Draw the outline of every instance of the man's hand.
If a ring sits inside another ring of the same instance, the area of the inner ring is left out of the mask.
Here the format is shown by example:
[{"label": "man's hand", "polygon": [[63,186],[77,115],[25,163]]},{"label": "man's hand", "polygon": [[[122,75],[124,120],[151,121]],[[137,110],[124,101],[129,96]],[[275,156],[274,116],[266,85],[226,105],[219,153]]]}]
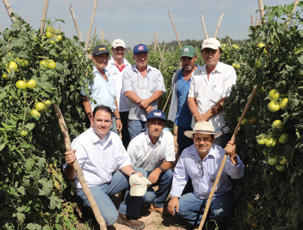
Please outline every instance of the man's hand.
[{"label": "man's hand", "polygon": [[208,117],[204,114],[198,113],[200,114],[197,114],[193,115],[195,122],[206,121],[208,120]]},{"label": "man's hand", "polygon": [[235,143],[234,143],[230,141],[229,141],[224,149],[225,150],[227,155],[229,155],[231,162],[232,163],[236,166],[238,162],[237,161],[236,147]]},{"label": "man's hand", "polygon": [[162,171],[158,168],[157,168],[152,171],[147,179],[153,184],[155,184],[157,182]]},{"label": "man's hand", "polygon": [[147,113],[148,114],[153,110],[155,109],[151,106],[148,106],[145,110]]},{"label": "man's hand", "polygon": [[116,122],[117,131],[120,132],[122,129],[122,123],[120,119],[117,119]]},{"label": "man's hand", "polygon": [[73,164],[77,159],[75,154],[76,150],[74,149],[75,150],[65,152],[65,160],[67,164],[72,166]]},{"label": "man's hand", "polygon": [[139,103],[139,106],[145,110],[150,104],[149,100],[148,99],[144,99],[140,101],[142,102]]},{"label": "man's hand", "polygon": [[174,216],[175,214],[175,209],[177,213],[179,210],[179,203],[178,199],[179,201],[178,197],[172,197],[168,204],[168,210],[170,214]]}]

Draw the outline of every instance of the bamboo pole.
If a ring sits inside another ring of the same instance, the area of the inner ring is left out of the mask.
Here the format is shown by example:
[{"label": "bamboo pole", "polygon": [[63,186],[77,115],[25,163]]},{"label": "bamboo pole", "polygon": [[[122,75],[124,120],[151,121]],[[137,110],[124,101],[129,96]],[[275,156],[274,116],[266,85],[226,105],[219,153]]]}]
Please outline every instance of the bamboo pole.
[{"label": "bamboo pole", "polygon": [[0,28],[0,32],[1,32],[3,24],[1,24]]},{"label": "bamboo pole", "polygon": [[252,13],[251,15],[251,27],[253,27],[254,26],[253,15]]},{"label": "bamboo pole", "polygon": [[104,42],[104,30],[101,30],[101,40],[103,44]]},{"label": "bamboo pole", "polygon": [[83,42],[82,36],[77,22],[75,14],[73,10],[72,5],[70,5],[70,12],[75,26],[77,34],[78,34],[78,39],[79,37],[80,42]]},{"label": "bamboo pole", "polygon": [[[198,230],[202,230],[204,223],[205,223],[208,212],[212,198],[220,179],[222,173],[224,168],[225,163],[227,159],[227,154],[225,154],[221,163],[219,170],[212,188],[208,198],[207,203],[205,207],[201,222],[200,223]],[[258,88],[258,85],[255,85],[251,94],[248,100],[236,127],[232,136],[231,141],[232,142],[234,143],[237,134],[240,129],[240,128],[242,121],[244,118],[256,93]]]},{"label": "bamboo pole", "polygon": [[264,16],[264,9],[263,0],[258,0],[259,9],[260,13],[260,17],[263,24],[265,23]]},{"label": "bamboo pole", "polygon": [[8,0],[3,0],[4,5],[12,22],[15,22],[16,20],[15,16],[12,15],[14,14],[11,6]]},{"label": "bamboo pole", "polygon": [[299,2],[299,0],[295,0],[293,9],[291,15],[288,16],[287,21],[286,27],[287,25],[287,28],[290,22],[290,18],[293,13],[294,13],[297,6]]},{"label": "bamboo pole", "polygon": [[94,20],[96,10],[97,6],[98,0],[95,0],[94,2],[92,14],[90,24],[88,33],[85,45],[85,51],[87,51],[89,43],[91,32]]},{"label": "bamboo pole", "polygon": [[94,46],[96,35],[96,27],[95,25],[94,33],[92,39],[91,47],[95,47]]},{"label": "bamboo pole", "polygon": [[154,37],[155,41],[154,42],[154,46],[153,50],[155,51],[157,47],[157,36],[158,36],[154,31]]},{"label": "bamboo pole", "polygon": [[205,38],[208,38],[208,36],[205,24],[204,18],[202,12],[201,14],[201,20],[203,27],[205,35]]},{"label": "bamboo pole", "polygon": [[162,111],[164,112],[168,103],[169,100],[172,93],[172,90],[170,90],[170,91],[165,104]]},{"label": "bamboo pole", "polygon": [[44,0],[44,6],[42,15],[41,19],[40,28],[40,33],[41,35],[44,31],[45,21],[47,14],[48,7],[49,1],[50,0]]},{"label": "bamboo pole", "polygon": [[255,26],[259,25],[258,24],[258,17],[256,15]]},{"label": "bamboo pole", "polygon": [[218,23],[217,26],[216,31],[214,35],[214,38],[218,37],[217,36],[218,30],[219,32],[220,25],[222,21],[225,11],[222,12],[224,13],[222,13]]},{"label": "bamboo pole", "polygon": [[181,44],[178,37],[174,24],[171,16],[170,11],[168,11],[169,16],[174,29],[175,35],[179,45],[180,50],[181,48]]},{"label": "bamboo pole", "polygon": [[[106,224],[101,214],[94,198],[85,180],[83,172],[77,160],[72,164],[75,169],[77,173],[77,177],[86,196],[90,204],[96,219],[99,225],[100,229],[101,230],[105,230],[107,229]],[[59,107],[55,104],[52,104],[53,108],[58,119],[58,121],[62,134],[63,134],[66,151],[72,151],[70,138],[69,135],[67,127],[63,116]]]}]

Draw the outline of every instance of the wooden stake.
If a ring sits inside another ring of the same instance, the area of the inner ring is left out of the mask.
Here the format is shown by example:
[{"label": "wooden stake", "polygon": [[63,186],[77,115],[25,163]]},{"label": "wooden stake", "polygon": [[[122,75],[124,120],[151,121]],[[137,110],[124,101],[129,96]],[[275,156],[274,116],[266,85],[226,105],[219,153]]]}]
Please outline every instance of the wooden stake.
[{"label": "wooden stake", "polygon": [[104,42],[104,30],[101,30],[101,40],[103,44]]},{"label": "wooden stake", "polygon": [[[225,154],[221,163],[217,176],[210,193],[204,211],[198,230],[202,230],[204,223],[205,223],[208,212],[213,195],[216,189],[220,179],[222,173],[224,168],[225,163],[227,159],[227,154]],[[231,142],[235,143],[235,139],[237,134],[240,129],[241,123],[245,116],[256,93],[258,88],[258,85],[255,85],[251,94],[248,101],[247,102],[243,112],[239,120],[231,139]]]},{"label": "wooden stake", "polygon": [[40,27],[40,34],[43,34],[44,30],[46,15],[47,17],[47,12],[48,8],[49,0],[44,0],[44,6],[41,20]]},{"label": "wooden stake", "polygon": [[94,45],[95,42],[96,34],[96,27],[95,25],[94,33],[92,39],[91,47],[94,47],[95,43]]},{"label": "wooden stake", "polygon": [[95,0],[94,2],[92,14],[88,33],[86,40],[85,47],[85,51],[87,51],[89,43],[91,32],[94,20],[96,10],[97,6],[98,0]]},{"label": "wooden stake", "polygon": [[[77,160],[72,164],[75,169],[77,173],[77,177],[86,196],[90,204],[96,219],[100,227],[100,230],[105,230],[107,229],[106,224],[101,214],[94,198],[85,180],[83,172]],[[66,124],[60,109],[56,104],[52,104],[53,108],[58,119],[58,121],[62,134],[63,134],[66,151],[72,151],[70,138]]]},{"label": "wooden stake", "polygon": [[72,5],[70,5],[70,11],[72,18],[73,19],[77,34],[78,34],[78,39],[79,37],[80,42],[83,42],[82,36],[77,22],[75,14],[73,10]]},{"label": "wooden stake", "polygon": [[181,45],[176,31],[173,21],[169,10],[168,12],[171,22],[173,26],[177,41],[178,41],[179,47],[181,50]]},{"label": "wooden stake", "polygon": [[259,25],[258,24],[258,17],[256,15],[255,26]]},{"label": "wooden stake", "polygon": [[15,16],[13,16],[13,11],[11,6],[8,0],[3,0],[4,5],[12,22],[15,22],[16,20]]},{"label": "wooden stake", "polygon": [[220,27],[220,25],[222,21],[225,11],[222,12],[224,13],[222,13],[217,26],[216,31],[214,35],[214,39],[215,37],[216,39],[218,31]]},{"label": "wooden stake", "polygon": [[201,12],[201,19],[204,31],[205,35],[205,38],[208,38],[208,36],[205,24],[203,15]]},{"label": "wooden stake", "polygon": [[299,2],[299,0],[295,0],[294,5],[294,7],[292,11],[291,15],[290,14],[288,17],[286,26],[288,27],[289,23],[290,23],[290,19],[292,14],[294,13],[297,6]]},{"label": "wooden stake", "polygon": [[253,15],[252,13],[251,15],[251,26],[253,27],[254,26]]},{"label": "wooden stake", "polygon": [[258,0],[259,9],[260,13],[260,17],[262,21],[263,25],[265,23],[264,16],[264,9],[263,0]]}]

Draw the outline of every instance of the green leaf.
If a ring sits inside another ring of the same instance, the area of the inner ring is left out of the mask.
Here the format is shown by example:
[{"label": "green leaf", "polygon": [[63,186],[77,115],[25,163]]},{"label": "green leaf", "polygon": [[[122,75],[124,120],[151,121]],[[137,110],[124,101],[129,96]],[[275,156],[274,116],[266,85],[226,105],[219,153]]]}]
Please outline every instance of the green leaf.
[{"label": "green leaf", "polygon": [[7,143],[4,143],[0,145],[0,152],[5,148],[6,144]]},{"label": "green leaf", "polygon": [[25,128],[29,131],[30,131],[35,127],[35,123],[29,123],[25,125]]},{"label": "green leaf", "polygon": [[34,223],[29,223],[26,225],[26,229],[31,230],[41,230],[42,229],[41,225]]},{"label": "green leaf", "polygon": [[20,186],[17,190],[21,195],[25,195],[26,193],[25,194],[25,190],[24,186]]},{"label": "green leaf", "polygon": [[42,186],[42,189],[39,189],[39,195],[49,196],[50,192],[51,194],[51,189],[53,188],[53,184],[52,181],[45,179],[47,178],[43,178],[38,181]]}]

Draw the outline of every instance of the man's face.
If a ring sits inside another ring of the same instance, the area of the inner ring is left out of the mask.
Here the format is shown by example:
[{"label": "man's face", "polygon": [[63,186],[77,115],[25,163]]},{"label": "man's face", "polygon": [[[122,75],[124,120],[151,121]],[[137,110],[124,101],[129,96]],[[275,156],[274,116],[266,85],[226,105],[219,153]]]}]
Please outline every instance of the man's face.
[{"label": "man's face", "polygon": [[105,111],[106,110],[98,110],[93,118],[93,124],[92,126],[96,134],[98,135],[100,139],[104,139],[108,133],[111,127],[112,123],[112,118],[110,113]]},{"label": "man's face", "polygon": [[192,57],[190,57],[184,56],[180,58],[181,64],[184,69],[184,70],[189,72],[192,71],[195,65],[196,59],[197,61],[197,56],[195,55]]},{"label": "man's face", "polygon": [[216,50],[208,48],[204,48],[201,53],[204,61],[208,67],[215,67],[217,64],[221,56],[221,53],[219,48]]},{"label": "man's face", "polygon": [[113,48],[112,49],[112,55],[115,60],[118,59],[122,59],[124,57],[126,49],[120,46],[119,47]]},{"label": "man's face", "polygon": [[93,56],[93,61],[95,65],[98,70],[102,70],[103,71],[107,65],[108,63],[109,58],[109,54],[100,54],[102,55]]},{"label": "man's face", "polygon": [[203,155],[205,155],[204,156],[208,154],[213,144],[214,140],[213,136],[208,134],[196,133],[195,133],[193,138],[196,149],[197,149],[200,156]]},{"label": "man's face", "polygon": [[161,119],[155,118],[151,119],[149,119],[146,124],[147,124],[148,132],[148,134],[151,140],[155,140],[159,138],[160,134],[161,134],[165,124],[165,121]]},{"label": "man's face", "polygon": [[134,54],[133,57],[134,61],[135,60],[137,68],[145,68],[147,66],[148,60],[148,53],[137,53],[139,54]]}]

